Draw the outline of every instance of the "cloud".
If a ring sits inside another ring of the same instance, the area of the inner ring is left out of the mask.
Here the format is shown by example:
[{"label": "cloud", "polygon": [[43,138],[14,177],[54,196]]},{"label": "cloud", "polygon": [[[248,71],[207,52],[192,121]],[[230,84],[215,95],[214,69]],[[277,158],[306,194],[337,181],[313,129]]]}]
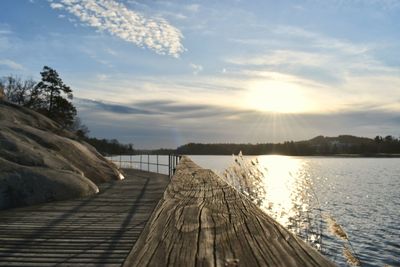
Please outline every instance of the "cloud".
[{"label": "cloud", "polygon": [[105,80],[109,79],[109,75],[105,74],[98,74],[97,73],[96,78],[101,81],[105,81]]},{"label": "cloud", "polygon": [[193,70],[193,74],[196,75],[202,71],[203,70],[203,66],[201,65],[196,64],[192,63],[191,62],[190,66]]},{"label": "cloud", "polygon": [[334,38],[317,33],[309,31],[299,27],[291,26],[282,26],[282,25],[275,28],[272,32],[278,35],[288,37],[301,38],[307,40],[315,48],[325,49],[330,50],[335,50],[343,53],[357,55],[365,53],[372,49],[371,45],[368,45],[360,43],[354,43],[344,40]]},{"label": "cloud", "polygon": [[64,6],[62,4],[58,3],[50,3],[51,8],[56,9],[63,9]]},{"label": "cloud", "polygon": [[224,114],[229,110],[237,110],[235,109],[229,109],[213,105],[205,104],[188,104],[181,102],[166,100],[149,100],[138,101],[128,104],[117,104],[109,102],[80,98],[75,98],[74,102],[79,109],[96,113],[103,113],[114,114],[119,116],[123,114],[128,116],[133,115],[139,115],[162,116],[177,119],[188,119],[209,117],[220,116]]},{"label": "cloud", "polygon": [[152,101],[145,101],[135,102],[135,106],[143,109],[150,110],[156,114],[163,114],[174,118],[185,119],[201,118],[210,117],[220,116],[224,114],[228,111],[237,110],[235,109],[226,108],[214,105],[204,104],[189,104],[182,102],[166,100],[154,100]]},{"label": "cloud", "polygon": [[63,9],[74,15],[85,24],[103,31],[107,31],[111,34],[140,47],[146,47],[162,55],[169,55],[177,57],[186,50],[181,42],[184,37],[179,30],[170,24],[165,19],[159,18],[151,18],[129,9],[124,4],[111,0],[59,0],[59,3],[51,3],[50,6],[55,9]]},{"label": "cloud", "polygon": [[200,5],[198,4],[192,4],[185,6],[185,9],[191,12],[195,12],[194,13],[199,11],[200,7]]},{"label": "cloud", "polygon": [[0,66],[2,65],[13,70],[23,70],[23,66],[21,64],[17,63],[14,61],[7,59],[0,59]]},{"label": "cloud", "polygon": [[113,56],[117,56],[118,54],[118,52],[110,48],[106,48],[105,51],[109,54]]},{"label": "cloud", "polygon": [[0,29],[0,35],[8,35],[12,33],[12,31],[3,29]]},{"label": "cloud", "polygon": [[100,111],[119,114],[125,114],[130,115],[134,114],[136,115],[141,114],[141,115],[145,114],[147,115],[154,114],[154,112],[147,110],[119,104],[108,103],[101,101],[92,100],[80,98],[75,98],[74,101],[78,108],[84,109],[88,109],[88,108],[92,111],[96,111],[96,112]]},{"label": "cloud", "polygon": [[[226,58],[225,62],[230,64],[236,75],[240,75],[244,79],[255,81],[249,82],[249,86],[259,83],[269,84],[270,81],[278,80],[287,87],[299,87],[309,99],[317,103],[322,111],[326,106],[335,111],[342,110],[355,105],[366,103],[376,104],[391,110],[400,110],[398,103],[396,109],[396,99],[400,99],[400,70],[395,66],[391,66],[376,58],[376,54],[380,47],[373,43],[360,43],[337,39],[322,34],[309,31],[299,27],[285,26],[279,26],[269,31],[268,42],[264,39],[253,39],[229,40],[238,44],[247,46],[254,46],[256,52]],[[385,90],[385,94],[377,94],[380,90]]]}]

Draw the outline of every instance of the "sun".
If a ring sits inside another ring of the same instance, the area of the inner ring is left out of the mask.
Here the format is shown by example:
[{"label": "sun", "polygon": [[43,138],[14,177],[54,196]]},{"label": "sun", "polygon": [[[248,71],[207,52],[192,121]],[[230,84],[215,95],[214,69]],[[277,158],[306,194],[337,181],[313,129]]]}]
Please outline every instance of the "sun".
[{"label": "sun", "polygon": [[267,112],[286,113],[298,113],[307,112],[313,109],[314,105],[305,95],[302,88],[298,85],[289,82],[272,80],[268,80],[266,81],[256,81],[249,84],[245,98],[247,107],[261,111]]}]

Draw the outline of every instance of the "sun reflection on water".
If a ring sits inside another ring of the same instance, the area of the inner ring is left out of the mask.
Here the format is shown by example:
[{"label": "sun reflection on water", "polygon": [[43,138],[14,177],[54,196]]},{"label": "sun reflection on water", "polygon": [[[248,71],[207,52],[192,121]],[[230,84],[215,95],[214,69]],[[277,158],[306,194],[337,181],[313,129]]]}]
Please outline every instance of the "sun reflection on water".
[{"label": "sun reflection on water", "polygon": [[299,187],[303,186],[300,180],[302,179],[301,172],[304,167],[304,161],[301,159],[291,157],[279,156],[261,156],[257,158],[263,174],[263,185],[265,189],[265,194],[262,208],[275,215],[276,220],[284,226],[289,226],[290,220],[295,214],[292,214],[297,210],[299,205],[306,207],[307,203],[300,203],[299,195],[303,189]]},{"label": "sun reflection on water", "polygon": [[319,223],[321,216],[319,211],[318,200],[315,196],[307,162],[303,159],[294,157],[267,155],[250,159],[245,158],[240,154],[234,157],[235,164],[226,170],[224,174],[225,179],[233,186],[241,192],[245,194],[271,217],[292,232],[298,235],[305,240],[318,249],[320,244],[321,230]]}]

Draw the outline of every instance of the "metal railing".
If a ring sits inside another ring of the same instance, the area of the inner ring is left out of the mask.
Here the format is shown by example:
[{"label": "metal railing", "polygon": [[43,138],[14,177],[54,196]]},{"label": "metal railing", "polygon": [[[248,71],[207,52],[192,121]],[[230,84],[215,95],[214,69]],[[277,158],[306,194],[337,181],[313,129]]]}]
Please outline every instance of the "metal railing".
[{"label": "metal railing", "polygon": [[125,168],[138,169],[146,171],[166,174],[171,178],[175,172],[176,167],[178,164],[181,157],[180,155],[171,154],[169,155],[159,155],[141,154],[139,155],[116,155],[106,157],[110,160],[120,168]]}]

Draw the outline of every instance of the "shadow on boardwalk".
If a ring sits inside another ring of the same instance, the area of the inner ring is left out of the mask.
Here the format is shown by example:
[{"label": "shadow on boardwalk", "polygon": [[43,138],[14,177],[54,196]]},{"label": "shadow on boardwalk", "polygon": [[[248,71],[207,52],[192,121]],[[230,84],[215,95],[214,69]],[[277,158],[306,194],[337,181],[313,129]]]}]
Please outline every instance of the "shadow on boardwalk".
[{"label": "shadow on boardwalk", "polygon": [[49,266],[59,265],[104,266],[120,266],[126,257],[142,230],[155,206],[161,197],[169,181],[168,176],[134,170],[126,170],[127,177],[125,180],[101,185],[99,194],[91,197],[50,203],[28,207],[8,210],[0,212],[0,266],[24,265]]}]

